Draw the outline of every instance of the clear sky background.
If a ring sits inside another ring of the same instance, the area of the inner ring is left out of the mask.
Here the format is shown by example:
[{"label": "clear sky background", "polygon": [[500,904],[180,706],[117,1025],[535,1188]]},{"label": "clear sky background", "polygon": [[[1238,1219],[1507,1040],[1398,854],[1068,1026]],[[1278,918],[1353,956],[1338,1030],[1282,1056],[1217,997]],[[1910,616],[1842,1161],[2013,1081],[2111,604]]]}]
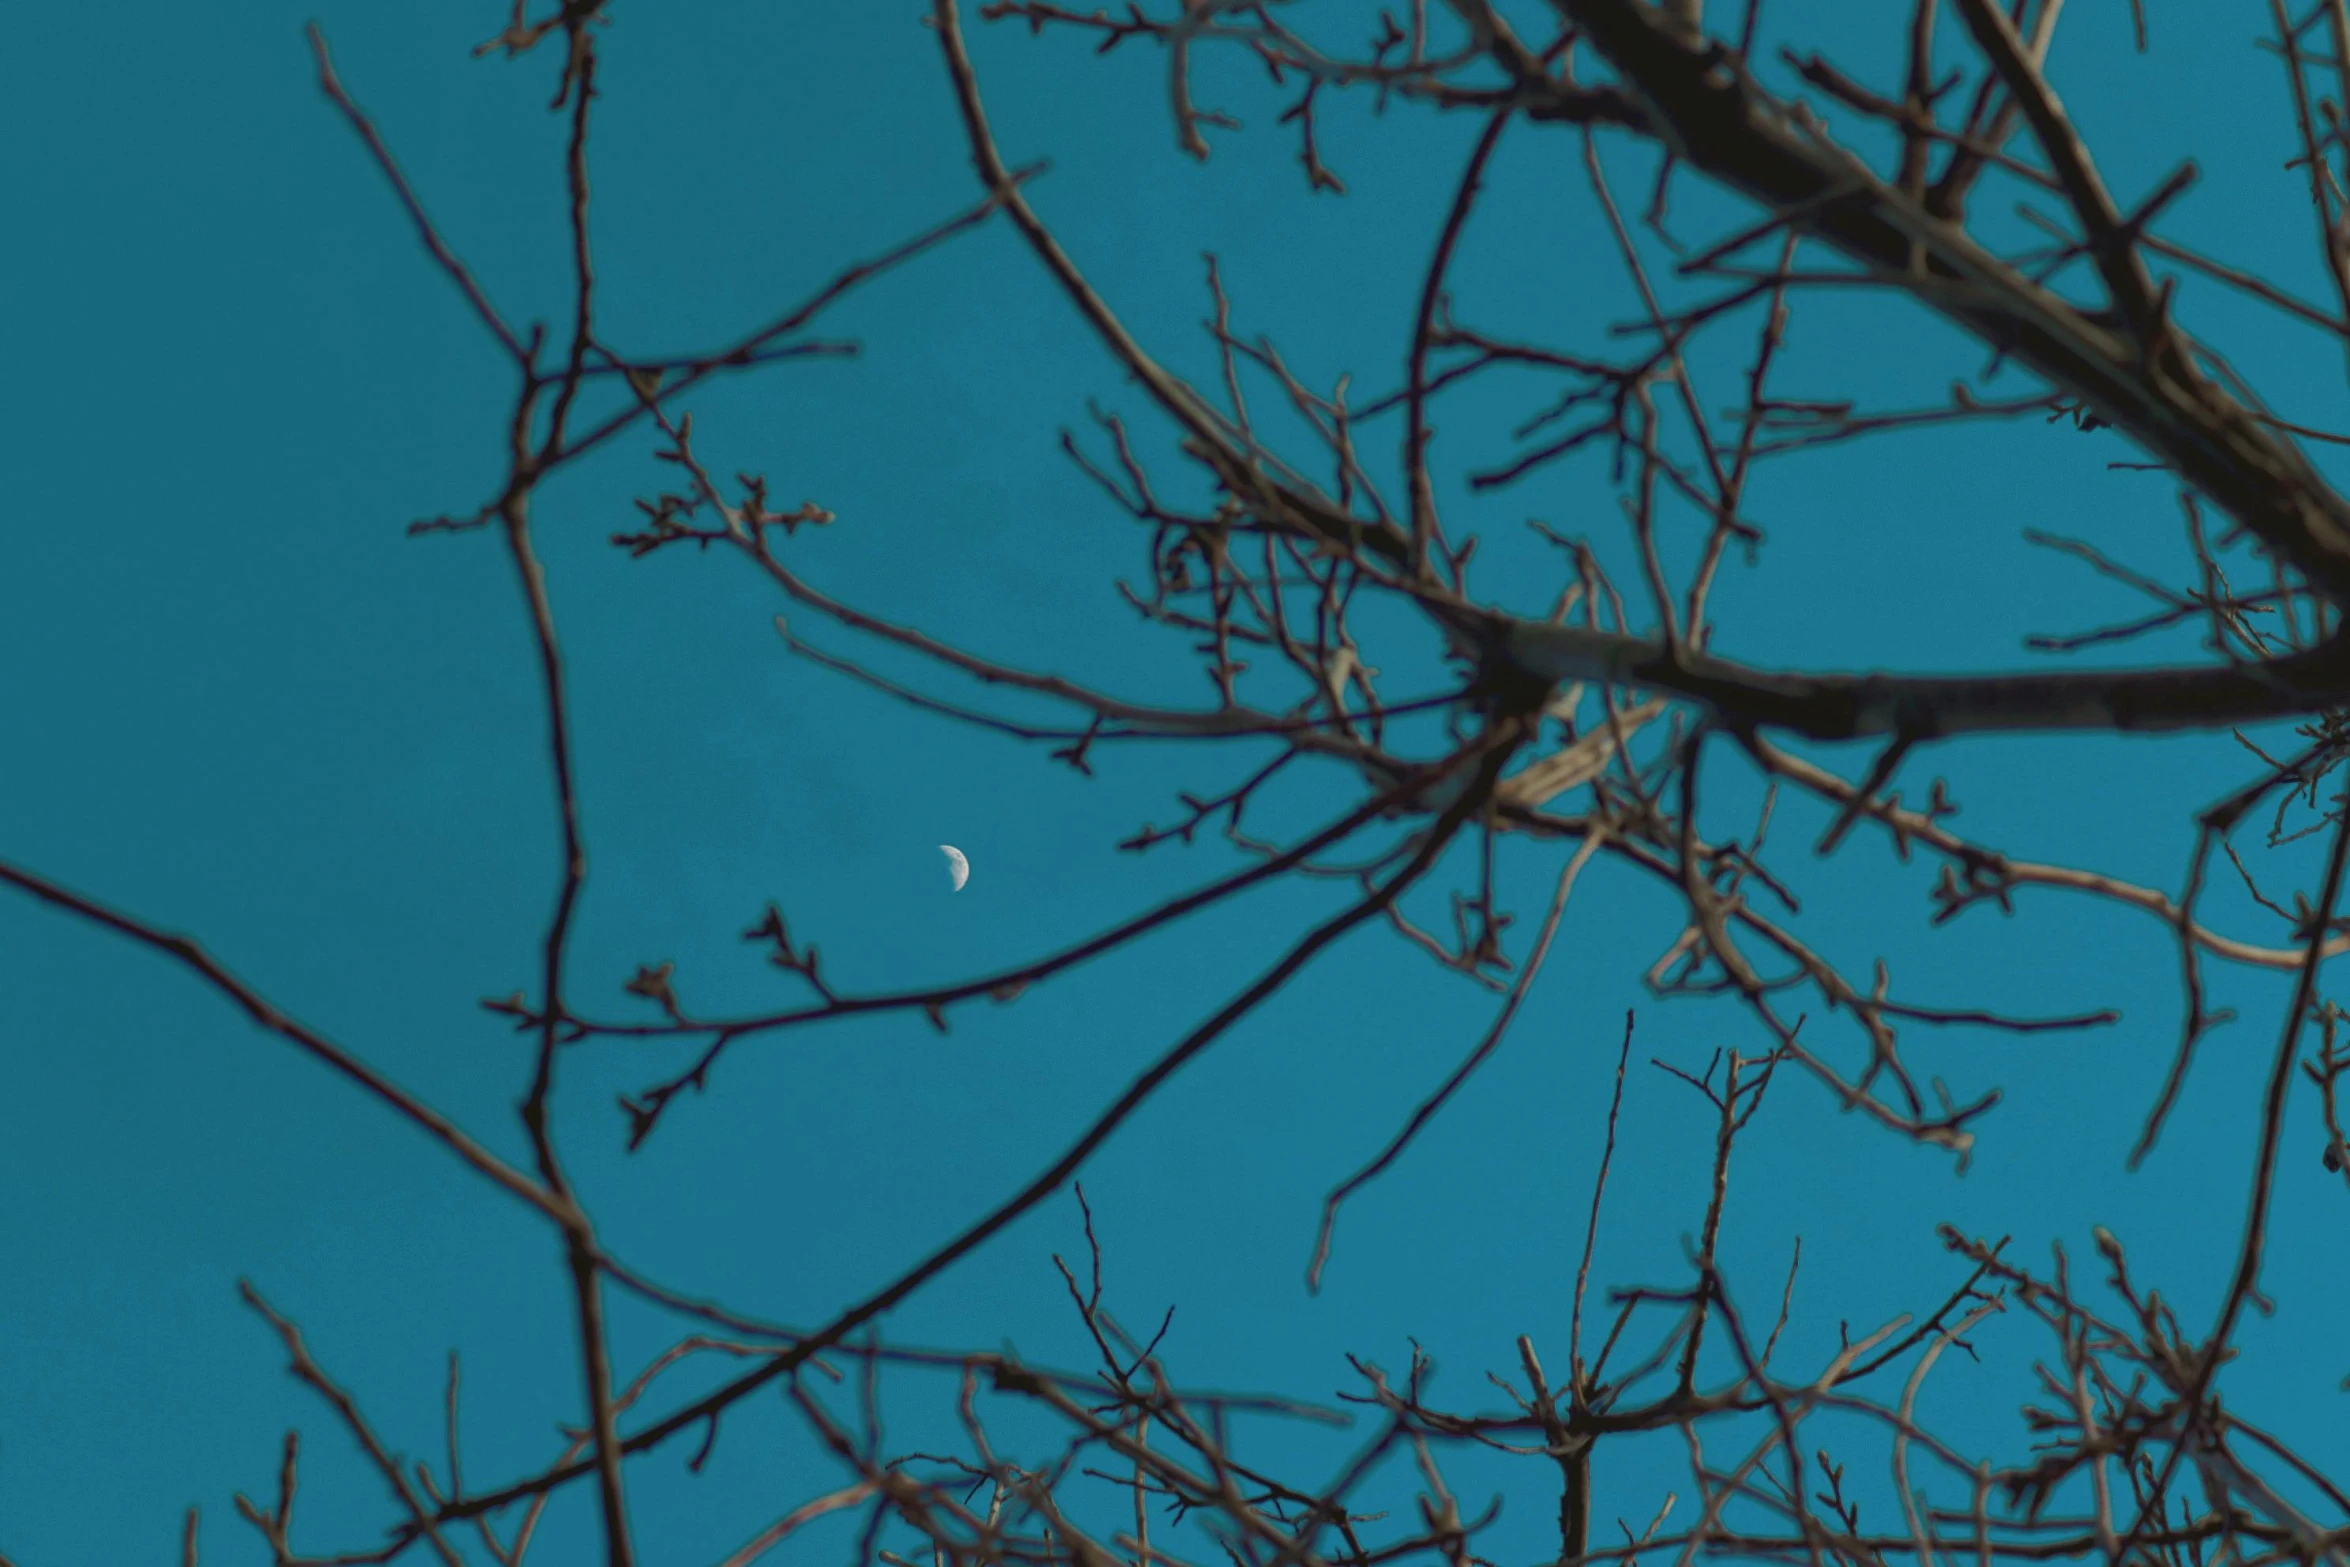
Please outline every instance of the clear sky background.
[{"label": "clear sky background", "polygon": [[[531,985],[558,850],[526,619],[496,537],[404,537],[410,519],[480,505],[499,477],[504,367],[314,83],[298,5],[19,8],[0,74],[6,570],[0,573],[0,854],[204,943],[264,991],[517,1158],[529,1046],[477,1003]],[[549,1460],[581,1405],[558,1245],[410,1129],[153,955],[13,896],[0,926],[0,1549],[22,1567],[170,1560],[184,1508],[201,1503],[206,1562],[265,1560],[228,1498],[272,1496],[281,1431],[304,1429],[303,1549],[364,1548],[391,1513],[382,1488],[234,1290],[250,1276],[403,1452],[436,1460],[445,1354],[465,1355],[470,1475],[513,1477]],[[714,1012],[799,999],[738,937],[775,898],[845,989],[953,979],[1044,952],[1235,864],[1216,846],[1121,855],[1117,841],[1253,768],[1260,753],[1128,749],[1083,780],[1020,743],[915,711],[790,656],[770,624],[784,604],[737,559],[614,550],[640,496],[675,481],[634,439],[549,484],[536,515],[572,676],[591,874],[569,972],[577,1004],[616,1016],[636,964],[675,958],[688,1002]],[[1087,1172],[1117,1310],[1137,1326],[1176,1306],[1167,1357],[1194,1381],[1325,1397],[1350,1384],[1345,1351],[1400,1367],[1417,1337],[1460,1406],[1490,1408],[1519,1333],[1561,1346],[1625,1008],[1639,1007],[1636,1063],[1766,1047],[1737,1010],[1648,998],[1638,976],[1679,930],[1674,899],[1604,865],[1586,880],[1514,1038],[1397,1169],[1348,1208],[1325,1291],[1302,1288],[1322,1193],[1374,1151],[1489,1022],[1495,1002],[1375,928],[1357,934],[1183,1074]],[[1817,814],[1785,811],[1775,833],[1811,939],[1862,980],[1881,956],[1910,1000],[2033,1015],[2118,1006],[2122,1024],[2078,1037],[1910,1033],[1919,1072],[2006,1095],[1964,1177],[1787,1075],[1742,1150],[1722,1253],[1730,1284],[1766,1315],[1802,1235],[1789,1370],[1959,1282],[1933,1226],[2004,1235],[2035,1266],[2107,1224],[2200,1333],[2232,1259],[2284,984],[2219,972],[2214,1000],[2243,1014],[2204,1048],[2185,1109],[2141,1173],[2122,1161],[2169,1062],[2181,1006],[2175,949],[2154,920],[2050,893],[1929,929],[1931,868],[1859,833],[1834,861],[1810,858]],[[679,1052],[603,1045],[563,1061],[559,1133],[611,1248],[660,1280],[807,1325],[867,1294],[1020,1185],[1128,1080],[1339,899],[1318,885],[1266,891],[999,1007],[824,1027],[745,1047],[632,1158],[613,1099],[682,1065]],[[1056,450],[1093,398],[1136,419],[1155,471],[1184,493],[1164,431],[1006,227],[984,228],[858,294],[824,324],[864,357],[780,368],[691,399],[703,453],[839,514],[786,551],[827,592],[996,658],[1167,701],[1209,696],[1181,640],[1140,625],[1110,584],[1141,569],[1143,539]],[[592,154],[605,338],[641,355],[713,347],[977,195],[933,35],[890,4],[614,6]],[[1201,167],[1174,150],[1158,53],[971,22],[975,53],[1007,157],[1054,160],[1033,199],[1143,341],[1206,384],[1202,250],[1219,254],[1243,330],[1268,331],[1311,383],[1394,387],[1428,250],[1477,123],[1326,97],[1325,153],[1352,193],[1309,198],[1253,63],[1205,56],[1201,96],[1250,122]],[[2013,668],[2024,636],[2113,621],[2135,602],[2022,537],[2069,532],[2176,582],[2187,562],[2176,500],[2116,439],[2030,421],[1867,442],[1766,469],[1751,503],[1771,542],[1717,597],[1723,652],[1798,667]],[[2052,70],[2127,205],[2192,150],[2205,172],[2169,232],[2323,298],[2264,7],[2157,7],[2145,58],[2118,2],[2068,12]],[[503,5],[383,6],[317,6],[343,72],[452,240],[513,319],[561,321],[568,306],[553,57],[469,59]],[[2198,808],[2246,776],[2250,758],[2226,739],[1969,741],[1911,759],[1904,779],[1948,775],[1968,832],[2011,853],[2176,887]],[[1461,317],[1587,349],[1635,308],[1563,128],[1513,127],[1455,274]],[[2292,1116],[2263,1318],[2248,1319],[2231,1405],[2322,1457],[2338,1439],[2350,1257],[2307,1100]],[[1541,610],[1559,585],[1529,515],[1623,555],[1615,499],[1590,461],[1475,499],[1459,483],[1547,393],[1521,380],[1439,407],[1449,527],[1487,535],[1478,578],[1504,603]],[[763,1397],[696,1480],[673,1450],[630,1470],[645,1562],[703,1563],[838,1477]],[[1631,1079],[1597,1278],[1678,1285],[1703,1207],[1712,1130],[1693,1094],[1643,1063]],[[1084,1245],[1065,1194],[891,1316],[894,1339],[1083,1359],[1050,1254]],[[1929,405],[1983,356],[1899,299],[1799,300],[1781,389],[1886,408]],[[2189,283],[2184,312],[2289,417],[2338,422],[2341,359],[2277,317]],[[1975,1451],[2020,1458],[2014,1407],[2049,1340],[2015,1312],[1937,1372],[1925,1408]],[[1765,28],[1876,84],[1895,81],[1899,19],[1876,5],[1788,0]],[[1464,1503],[1506,1495],[1487,1554],[1530,1562],[1555,1541],[1552,1471],[1462,1460]],[[1668,1442],[1600,1450],[1598,1515],[1644,1522],[1686,1471]],[[1521,955],[1564,851],[1516,846],[1508,871]],[[613,1308],[623,1376],[679,1330],[625,1299]],[[580,1561],[594,1524],[583,1492],[554,1509],[539,1560]],[[1681,233],[1718,233],[1739,211],[1681,182]],[[1700,365],[1715,407],[1734,401],[1745,331]],[[1261,825],[1299,827],[1344,803],[1328,778]],[[894,1391],[915,1434],[953,1390],[908,1379]],[[1722,764],[1718,830],[1743,832],[1753,794]],[[1639,202],[1654,162],[1611,141],[1620,196]],[[783,1560],[839,1560],[848,1520],[795,1541]],[[2236,934],[2283,939],[2226,888],[2214,908]],[[1264,1434],[1318,1478],[1340,1443]],[[1435,691],[1440,667],[1405,653],[1389,693]],[[938,843],[969,851],[971,886],[948,894]],[[1812,1037],[1855,1062],[1848,1019],[1814,1018]],[[803,615],[794,624],[837,653],[871,652]],[[1883,1498],[1881,1441],[1848,1453]]]}]

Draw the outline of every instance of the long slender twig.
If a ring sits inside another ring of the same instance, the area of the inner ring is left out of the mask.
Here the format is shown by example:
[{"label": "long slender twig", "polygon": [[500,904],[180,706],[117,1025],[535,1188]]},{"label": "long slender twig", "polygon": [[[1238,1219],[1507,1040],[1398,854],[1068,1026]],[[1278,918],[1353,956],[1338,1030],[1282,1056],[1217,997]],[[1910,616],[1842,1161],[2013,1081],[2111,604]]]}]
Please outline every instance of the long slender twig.
[{"label": "long slender twig", "polygon": [[533,355],[498,312],[479,283],[442,237],[373,123],[350,97],[336,72],[323,31],[316,22],[307,23],[307,33],[317,64],[322,89],[351,123],[390,184],[435,263],[451,277],[476,314],[527,375]]},{"label": "long slender twig", "polygon": [[1428,1123],[1498,1048],[1543,968],[1578,877],[1605,842],[1604,832],[1587,837],[1562,869],[1548,913],[1532,949],[1492,1025],[1442,1084],[1425,1098],[1381,1152],[1336,1187],[1327,1195],[1313,1253],[1306,1275],[1308,1292],[1319,1293],[1323,1271],[1329,1260],[1339,1210],[1347,1198],[1388,1169]]},{"label": "long slender twig", "polygon": [[466,1165],[545,1216],[560,1222],[565,1206],[523,1172],[497,1157],[440,1113],[330,1039],[289,1016],[189,937],[163,931],[23,868],[0,861],[0,879],[38,899],[166,955],[187,967],[231,1000],[259,1026],[290,1041],[307,1054],[352,1081],[440,1143]]}]

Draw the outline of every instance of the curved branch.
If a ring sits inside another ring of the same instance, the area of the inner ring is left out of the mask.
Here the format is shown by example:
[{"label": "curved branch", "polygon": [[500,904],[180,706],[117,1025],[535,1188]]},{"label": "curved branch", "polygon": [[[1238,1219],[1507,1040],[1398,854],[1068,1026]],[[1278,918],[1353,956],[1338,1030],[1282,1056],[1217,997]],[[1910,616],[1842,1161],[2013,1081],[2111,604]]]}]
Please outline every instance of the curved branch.
[{"label": "curved branch", "polygon": [[[1837,144],[1807,115],[1769,95],[1718,43],[1694,49],[1672,34],[1656,10],[1633,0],[1550,0],[1646,102],[1656,130],[1678,158],[1774,211],[1804,207],[1800,225],[1998,351],[2027,365],[2092,408],[2193,484],[2338,602],[2350,604],[2350,504],[2327,484],[2298,449],[2270,434],[2250,410],[2193,367],[2193,344],[2175,325],[2167,330],[2175,349],[2149,361],[2110,326],[2026,277]],[[1520,86],[1530,93],[1555,83],[1521,74]]]},{"label": "curved branch", "polygon": [[[934,0],[932,24],[939,33],[979,177],[1115,357],[1191,435],[1191,444],[1235,494],[1266,517],[1304,536],[1348,546],[1367,546],[1397,569],[1408,570],[1412,562],[1411,539],[1393,523],[1365,521],[1348,515],[1317,495],[1309,481],[1283,466],[1232,425],[1185,382],[1165,369],[1137,342],[1086,279],[1019,190],[994,141],[962,34],[956,0]],[[1278,483],[1262,474],[1260,466],[1279,470]]]},{"label": "curved branch", "polygon": [[[1474,742],[1451,760],[1452,769],[1476,762],[1476,782],[1432,827],[1407,865],[1379,887],[1306,934],[1265,973],[1159,1057],[1053,1163],[1012,1196],[892,1282],[759,1367],[622,1441],[623,1452],[645,1451],[698,1424],[788,1373],[899,1303],[1062,1186],[1169,1079],[1333,942],[1385,908],[1430,868],[1486,796],[1521,736],[1505,731]],[[593,1472],[593,1462],[576,1460],[524,1482],[444,1505],[434,1516],[435,1522],[490,1513],[520,1498],[552,1489]]]},{"label": "curved branch", "polygon": [[[2190,920],[2179,904],[2162,891],[2073,867],[2012,860],[1982,849],[1948,830],[1938,819],[1883,799],[1870,799],[1858,804],[1859,816],[1882,824],[1902,846],[1912,838],[1953,861],[1994,867],[2001,887],[2044,886],[2087,893],[2143,910],[2218,958],[2255,967],[2291,970],[2306,961],[2306,949],[2265,947],[2230,937]],[[1853,806],[1859,794],[1853,785],[1811,762],[1758,740],[1749,753],[1776,775],[1785,777],[1842,806]],[[2350,934],[2328,940],[2323,953],[2328,958],[2350,951]]]}]

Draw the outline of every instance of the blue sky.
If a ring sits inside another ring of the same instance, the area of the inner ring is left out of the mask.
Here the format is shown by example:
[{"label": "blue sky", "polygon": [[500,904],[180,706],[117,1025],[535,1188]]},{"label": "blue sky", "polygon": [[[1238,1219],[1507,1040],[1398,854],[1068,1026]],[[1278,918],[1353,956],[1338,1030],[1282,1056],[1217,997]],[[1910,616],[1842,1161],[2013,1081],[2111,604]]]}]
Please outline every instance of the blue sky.
[{"label": "blue sky", "polygon": [[[528,1045],[477,1003],[531,984],[557,853],[526,618],[493,536],[406,538],[411,518],[478,506],[500,477],[504,368],[315,84],[300,26],[313,13],[433,214],[512,318],[561,320],[569,304],[552,57],[469,59],[502,8],[263,4],[26,11],[1,67],[7,294],[9,569],[0,581],[0,854],[205,944],[262,990],[516,1157]],[[21,1566],[163,1559],[198,1502],[208,1563],[266,1559],[227,1499],[271,1492],[282,1429],[306,1432],[298,1542],[317,1551],[371,1544],[387,1499],[234,1289],[250,1276],[403,1452],[436,1458],[445,1354],[465,1355],[470,1473],[527,1473],[580,1409],[558,1246],[414,1132],[152,955],[21,899],[0,900],[0,1548]],[[632,560],[606,542],[672,474],[625,440],[545,488],[538,523],[573,684],[591,871],[569,982],[603,1016],[638,963],[675,959],[689,1000],[712,1012],[799,999],[738,937],[771,898],[857,990],[956,978],[1040,953],[1231,868],[1216,846],[1121,855],[1116,842],[1255,762],[1169,746],[1104,755],[1090,782],[1016,742],[913,711],[787,653],[771,586],[719,556]],[[1673,899],[1604,867],[1586,880],[1512,1041],[1392,1174],[1353,1201],[1324,1291],[1301,1287],[1322,1193],[1369,1156],[1490,1020],[1494,1002],[1375,929],[1355,935],[1174,1082],[1085,1175],[1128,1323],[1177,1307],[1170,1362],[1197,1381],[1328,1397],[1351,1351],[1398,1366],[1416,1335],[1461,1404],[1486,1407],[1519,1332],[1561,1343],[1625,1008],[1639,1008],[1635,1063],[1765,1047],[1736,1010],[1647,997],[1638,977],[1679,929]],[[2121,1163],[2168,1062],[2180,1014],[2176,952],[2152,919],[2049,893],[1929,929],[1931,870],[1864,836],[1816,861],[1817,815],[1789,808],[1775,831],[1812,940],[1861,977],[1880,956],[1915,1000],[2033,1014],[2118,1006],[2122,1024],[2084,1036],[1911,1035],[1920,1072],[2007,1093],[1964,1177],[1786,1077],[1742,1148],[1722,1256],[1743,1297],[1773,1302],[1800,1232],[1793,1364],[1958,1282],[1933,1225],[2004,1235],[2033,1263],[2107,1225],[2200,1330],[2231,1258],[2284,984],[2221,971],[2215,997],[2243,1015],[2204,1047],[2183,1113],[2142,1172]],[[774,1319],[814,1324],[885,1282],[1046,1164],[1109,1096],[1336,902],[1327,886],[1278,887],[934,1033],[916,1015],[834,1025],[745,1047],[633,1157],[614,1101],[683,1061],[622,1045],[566,1055],[557,1118],[571,1167],[614,1251],[663,1281]],[[1136,420],[1155,471],[1182,485],[1165,433],[1006,227],[986,227],[856,294],[821,327],[865,352],[731,382],[691,402],[704,454],[838,514],[787,553],[826,592],[1002,660],[1165,701],[1209,696],[1181,643],[1139,624],[1109,585],[1142,564],[1141,539],[1056,449],[1094,399]],[[921,8],[620,4],[605,35],[593,178],[605,335],[641,354],[713,347],[978,194]],[[1211,379],[1201,251],[1216,251],[1244,331],[1269,331],[1309,381],[1396,385],[1422,266],[1476,124],[1331,103],[1324,150],[1352,193],[1309,199],[1256,67],[1210,57],[1201,92],[1249,120],[1203,167],[1174,151],[1157,55],[973,22],[974,49],[1006,156],[1054,160],[1033,200],[1139,337],[1181,373]],[[1766,468],[1753,499],[1771,542],[1717,597],[1722,652],[1800,667],[1960,670],[2022,663],[2021,637],[2118,619],[2131,601],[2022,539],[2029,527],[2081,536],[2171,580],[2186,563],[2176,501],[2112,439],[2030,421],[1865,442]],[[2131,56],[2122,7],[2078,7],[2051,69],[2126,204],[2192,149],[2205,171],[2169,231],[2322,298],[2264,17],[2155,21],[2153,53]],[[1970,834],[2015,853],[2176,887],[2197,809],[2247,775],[2233,740],[1977,740],[1913,758],[1904,780],[1948,775]],[[1583,187],[1574,132],[1512,127],[1455,275],[1461,316],[1589,346],[1634,303]],[[2231,1406],[2303,1440],[2335,1428],[2349,1269],[2308,1103],[2295,1106],[2266,1286],[2279,1314],[2248,1321]],[[1475,498],[1460,484],[1543,394],[1502,382],[1439,406],[1449,526],[1486,536],[1475,581],[1513,607],[1542,609],[1558,582],[1527,516],[1622,551],[1620,517],[1595,460]],[[1690,1092],[1643,1064],[1633,1076],[1596,1272],[1607,1283],[1681,1282],[1712,1133]],[[668,1453],[631,1472],[647,1563],[710,1561],[834,1475],[764,1403],[696,1480]],[[1083,1249],[1065,1194],[891,1316],[893,1338],[1083,1357],[1050,1254]],[[1785,367],[1787,394],[1924,406],[1982,355],[1898,299],[1800,300]],[[2331,418],[2341,363],[2280,318],[2190,283],[2183,311],[2288,417]],[[1926,1407],[1958,1438],[2012,1459],[2022,1367],[2050,1346],[2015,1313],[1937,1373]],[[1900,30],[1874,7],[1822,1],[1768,19],[1863,80],[1891,81]],[[1539,1558],[1555,1501],[1547,1471],[1462,1461],[1464,1499],[1505,1491],[1496,1560]],[[1601,1450],[1599,1517],[1644,1520],[1686,1475],[1669,1445]],[[1514,846],[1505,884],[1529,932],[1563,851]],[[677,1330],[625,1301],[614,1312],[624,1376]],[[554,1508],[539,1560],[575,1560],[593,1532],[584,1494]],[[1339,805],[1326,777],[1259,825],[1298,828]],[[1680,183],[1683,233],[1718,231],[1738,210]],[[1618,194],[1636,202],[1654,163],[1611,142]],[[1748,336],[1697,366],[1726,405]],[[1725,764],[1713,795],[1728,823],[1755,798]],[[947,894],[938,843],[970,852],[970,888]],[[952,1390],[900,1389],[913,1433]],[[784,1553],[834,1561],[843,1519]],[[845,632],[794,617],[825,648],[868,657]],[[1318,1474],[1330,1446],[1268,1432]],[[2223,892],[2230,930],[2281,939]]]}]

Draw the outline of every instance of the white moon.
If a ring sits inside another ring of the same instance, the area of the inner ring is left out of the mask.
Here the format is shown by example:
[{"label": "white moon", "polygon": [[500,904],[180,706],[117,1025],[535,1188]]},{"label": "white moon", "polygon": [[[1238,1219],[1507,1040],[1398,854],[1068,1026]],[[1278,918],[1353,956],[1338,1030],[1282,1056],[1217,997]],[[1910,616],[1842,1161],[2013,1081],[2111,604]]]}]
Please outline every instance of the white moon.
[{"label": "white moon", "polygon": [[946,859],[953,889],[959,892],[968,881],[970,872],[969,862],[964,853],[954,846],[941,844],[940,849]]}]

